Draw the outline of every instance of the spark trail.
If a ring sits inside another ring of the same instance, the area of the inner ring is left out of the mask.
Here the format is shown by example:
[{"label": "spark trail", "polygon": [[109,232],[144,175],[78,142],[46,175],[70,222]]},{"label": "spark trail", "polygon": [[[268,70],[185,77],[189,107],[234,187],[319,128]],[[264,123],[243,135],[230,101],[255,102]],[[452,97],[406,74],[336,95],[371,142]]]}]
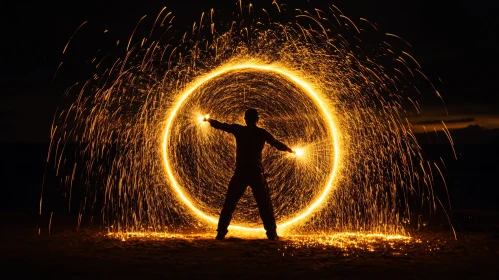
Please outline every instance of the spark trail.
[{"label": "spark trail", "polygon": [[[224,122],[243,123],[242,114],[248,107],[256,108],[261,114],[261,125],[282,141],[297,149],[297,156],[287,156],[270,148],[264,149],[264,162],[280,231],[295,234],[311,232],[365,232],[391,234],[404,234],[403,222],[410,219],[409,200],[416,198],[434,207],[431,164],[426,162],[407,119],[417,98],[420,65],[407,51],[407,43],[394,34],[382,34],[375,25],[363,18],[357,25],[332,5],[328,11],[286,11],[276,2],[276,12],[294,15],[294,21],[284,23],[270,20],[266,10],[250,9],[251,23],[241,20],[242,14],[228,27],[214,25],[213,12],[205,16],[178,40],[171,38],[173,13],[162,9],[144,38],[136,28],[127,42],[125,55],[111,62],[108,54],[94,59],[98,73],[81,85],[70,88],[67,94],[72,104],[56,115],[48,161],[60,170],[65,163],[73,167],[70,175],[61,175],[70,194],[73,180],[85,181],[85,198],[79,210],[82,215],[97,216],[115,232],[176,232],[188,229],[212,230],[217,220],[235,161],[235,144],[231,136],[212,129],[200,120],[205,114]],[[248,190],[236,208],[232,229],[244,232],[262,230],[256,205]],[[80,162],[67,162],[65,144],[74,141],[79,147]],[[77,164],[83,180],[74,175]],[[144,26],[148,18],[143,16],[139,23]]]}]

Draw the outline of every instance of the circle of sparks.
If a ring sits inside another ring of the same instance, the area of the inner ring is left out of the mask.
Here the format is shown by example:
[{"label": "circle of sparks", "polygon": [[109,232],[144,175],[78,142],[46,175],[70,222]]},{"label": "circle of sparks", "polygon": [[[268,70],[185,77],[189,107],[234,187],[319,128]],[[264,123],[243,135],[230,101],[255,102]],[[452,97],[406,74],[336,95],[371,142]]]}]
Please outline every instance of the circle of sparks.
[{"label": "circle of sparks", "polygon": [[[300,86],[319,107],[326,121],[332,135],[333,140],[334,154],[332,158],[332,167],[326,184],[320,195],[303,210],[293,217],[277,224],[278,228],[281,229],[288,227],[305,218],[318,209],[333,188],[333,183],[337,173],[340,160],[340,147],[338,133],[335,123],[328,107],[319,93],[307,82],[299,78],[297,74],[283,67],[276,65],[263,64],[251,61],[247,61],[240,63],[227,65],[213,71],[198,79],[181,94],[179,99],[172,109],[168,118],[163,140],[163,157],[165,169],[171,184],[181,201],[198,217],[208,222],[216,224],[218,219],[205,213],[195,206],[188,196],[182,189],[174,175],[168,158],[169,150],[169,136],[173,121],[179,109],[182,105],[194,91],[206,82],[216,77],[232,71],[248,69],[260,71],[271,72],[279,74],[296,84]],[[255,228],[238,225],[231,225],[230,228],[238,230],[249,231],[259,231],[264,228]]]}]

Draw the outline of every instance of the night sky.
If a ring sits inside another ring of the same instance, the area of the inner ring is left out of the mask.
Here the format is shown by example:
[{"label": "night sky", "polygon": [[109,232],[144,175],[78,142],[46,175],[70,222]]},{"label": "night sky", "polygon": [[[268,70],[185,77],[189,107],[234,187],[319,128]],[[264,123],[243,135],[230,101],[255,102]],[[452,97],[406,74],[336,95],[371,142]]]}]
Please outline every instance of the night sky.
[{"label": "night sky", "polygon": [[[42,0],[30,5],[20,1],[9,1],[3,4],[0,28],[2,37],[1,50],[2,57],[0,77],[1,104],[0,111],[2,131],[0,142],[47,142],[54,112],[65,89],[76,81],[85,81],[89,74],[81,70],[99,47],[103,30],[109,30],[106,36],[115,40],[126,41],[138,20],[145,14],[151,22],[164,5],[176,16],[174,26],[181,34],[199,18],[200,14],[212,7],[216,10],[220,21],[230,17],[230,13],[237,10],[239,1],[183,1],[78,1],[50,3]],[[280,1],[287,4],[289,9],[295,6],[304,8],[325,7],[332,2],[357,24],[362,17],[378,24],[382,31],[399,35],[412,45],[411,54],[420,62],[424,71],[442,94],[450,114],[446,116],[442,104],[428,104],[423,119],[415,120],[414,125],[438,123],[442,119],[447,120],[450,128],[461,128],[474,124],[488,129],[499,128],[499,87],[497,83],[498,41],[497,29],[499,6],[498,1],[453,1],[450,5],[443,1],[397,1],[393,0],[377,1]],[[62,50],[73,33],[87,19],[87,24],[76,34],[64,56]],[[251,1],[256,8],[272,6],[270,1]],[[53,76],[61,60],[63,64],[54,82]]]}]

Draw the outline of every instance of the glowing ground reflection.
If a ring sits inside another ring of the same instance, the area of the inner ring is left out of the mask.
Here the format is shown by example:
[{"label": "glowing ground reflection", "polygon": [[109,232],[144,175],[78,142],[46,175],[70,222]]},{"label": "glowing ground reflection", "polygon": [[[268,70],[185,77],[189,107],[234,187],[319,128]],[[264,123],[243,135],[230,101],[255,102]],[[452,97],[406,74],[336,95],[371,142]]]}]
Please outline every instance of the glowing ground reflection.
[{"label": "glowing ground reflection", "polygon": [[[324,248],[322,249],[334,248],[346,251],[355,250],[376,252],[378,250],[384,250],[389,249],[399,251],[403,251],[404,247],[416,243],[422,243],[420,239],[408,236],[400,235],[392,235],[377,233],[366,233],[342,232],[340,233],[326,234],[304,235],[294,234],[282,236],[278,242],[283,245],[282,249],[285,250],[292,248]],[[223,241],[214,241],[214,233],[179,233],[157,232],[131,232],[121,233],[111,232],[106,235],[111,238],[120,240],[124,242],[131,241],[149,241],[174,240],[201,241],[203,240],[217,242],[243,241],[241,237],[250,240],[260,239],[264,240],[261,235],[246,232],[243,237],[239,232],[236,234],[237,238],[229,236]]]}]

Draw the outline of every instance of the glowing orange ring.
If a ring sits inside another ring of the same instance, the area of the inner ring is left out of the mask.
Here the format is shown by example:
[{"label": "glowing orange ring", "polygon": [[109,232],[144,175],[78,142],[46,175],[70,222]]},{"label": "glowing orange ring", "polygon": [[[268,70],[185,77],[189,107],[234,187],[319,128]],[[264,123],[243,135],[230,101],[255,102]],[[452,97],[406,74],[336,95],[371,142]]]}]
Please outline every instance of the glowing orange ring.
[{"label": "glowing orange ring", "polygon": [[[295,216],[277,225],[280,230],[287,227],[303,219],[319,207],[333,188],[333,180],[338,170],[340,159],[340,146],[339,142],[338,131],[332,118],[329,112],[330,110],[321,97],[308,83],[298,78],[296,74],[279,65],[272,65],[260,63],[253,61],[245,61],[245,62],[226,65],[219,68],[197,79],[189,86],[185,90],[177,101],[168,118],[164,134],[163,145],[163,156],[166,171],[172,186],[182,201],[199,217],[209,222],[217,224],[219,219],[208,215],[203,212],[196,207],[187,196],[177,182],[173,174],[168,158],[169,135],[173,121],[179,109],[188,97],[200,86],[204,83],[216,77],[231,71],[245,69],[253,69],[263,71],[275,72],[285,77],[301,87],[319,107],[328,124],[333,137],[334,153],[333,166],[327,183],[323,191],[317,199],[309,205],[306,209]],[[254,228],[237,225],[232,225],[228,228],[239,230],[250,231],[260,231],[264,228]]]}]

